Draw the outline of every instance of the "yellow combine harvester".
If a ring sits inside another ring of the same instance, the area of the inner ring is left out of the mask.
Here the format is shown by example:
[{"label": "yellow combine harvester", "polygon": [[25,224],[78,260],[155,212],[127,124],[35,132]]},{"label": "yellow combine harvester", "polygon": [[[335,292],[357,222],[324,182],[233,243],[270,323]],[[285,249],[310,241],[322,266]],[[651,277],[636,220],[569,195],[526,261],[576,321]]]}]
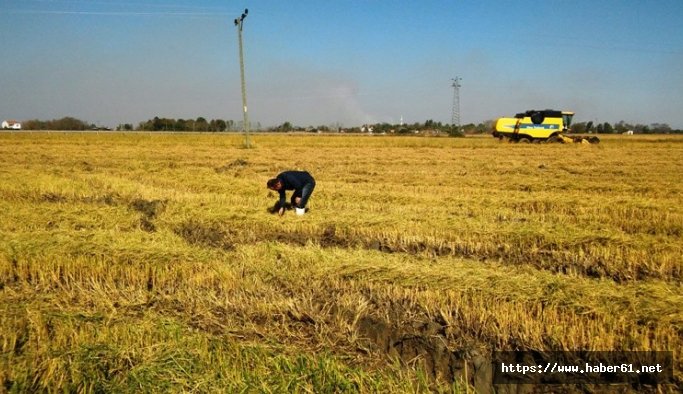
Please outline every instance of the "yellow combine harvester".
[{"label": "yellow combine harvester", "polygon": [[569,129],[574,112],[550,110],[530,110],[523,113],[516,114],[514,118],[500,118],[494,123],[493,136],[502,140],[506,137],[509,141],[522,143],[539,142],[580,143],[599,143],[599,138],[595,136],[588,137],[580,136],[566,136],[564,135]]}]

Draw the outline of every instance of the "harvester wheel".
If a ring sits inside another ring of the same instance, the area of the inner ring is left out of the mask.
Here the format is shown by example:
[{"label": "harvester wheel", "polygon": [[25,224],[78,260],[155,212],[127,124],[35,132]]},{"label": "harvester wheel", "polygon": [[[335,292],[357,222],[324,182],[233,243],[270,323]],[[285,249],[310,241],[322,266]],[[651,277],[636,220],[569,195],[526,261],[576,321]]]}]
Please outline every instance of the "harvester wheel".
[{"label": "harvester wheel", "polygon": [[592,136],[588,138],[588,142],[592,144],[597,144],[601,141],[600,140],[597,136]]},{"label": "harvester wheel", "polygon": [[526,138],[527,137],[523,137],[519,139],[518,142],[521,143],[527,144],[531,142],[530,139]]},{"label": "harvester wheel", "polygon": [[558,135],[554,135],[552,136],[545,141],[548,143],[564,143],[564,141]]}]

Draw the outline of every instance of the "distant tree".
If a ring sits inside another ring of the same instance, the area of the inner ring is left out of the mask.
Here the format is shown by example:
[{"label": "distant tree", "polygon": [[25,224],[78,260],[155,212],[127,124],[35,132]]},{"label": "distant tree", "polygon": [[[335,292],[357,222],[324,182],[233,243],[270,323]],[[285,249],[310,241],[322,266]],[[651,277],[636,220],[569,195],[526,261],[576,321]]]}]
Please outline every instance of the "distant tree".
[{"label": "distant tree", "polygon": [[454,137],[463,137],[466,135],[463,131],[462,127],[458,127],[457,125],[451,125],[446,129],[444,130],[449,136]]},{"label": "distant tree", "polygon": [[45,121],[37,120],[39,119],[35,119],[33,120],[29,120],[22,123],[22,128],[26,130],[45,130],[47,129]]},{"label": "distant tree", "polygon": [[200,116],[195,121],[195,128],[194,126],[195,131],[207,131],[209,126],[208,122],[205,118]]},{"label": "distant tree", "polygon": [[647,128],[645,125],[637,123],[638,124],[633,125],[629,125],[633,127],[631,128],[634,132],[635,133],[644,133]]},{"label": "distant tree", "polygon": [[22,123],[22,128],[28,130],[85,130],[91,127],[87,122],[71,117],[63,117],[65,118],[55,119],[47,121],[38,120],[38,119],[26,121]]},{"label": "distant tree", "polygon": [[467,123],[469,124],[462,125],[461,128],[465,134],[473,134],[477,133],[477,126],[473,123]]},{"label": "distant tree", "polygon": [[171,118],[163,118],[162,120],[163,130],[166,131],[176,131],[175,126],[176,120]]},{"label": "distant tree", "polygon": [[385,122],[383,123],[377,124],[373,126],[372,125],[373,133],[390,133],[392,129],[393,130],[395,130],[399,128],[395,126]]},{"label": "distant tree", "polygon": [[621,120],[615,124],[614,127],[616,133],[623,133],[629,130],[633,130],[633,126],[629,125],[622,120]]},{"label": "distant tree", "polygon": [[653,133],[664,134],[666,134],[671,133],[672,129],[671,128],[668,124],[664,123],[654,123],[650,125],[650,126]]},{"label": "distant tree", "polygon": [[151,127],[151,131],[158,131],[163,129],[163,124],[161,119],[157,116],[155,116],[152,121]]},{"label": "distant tree", "polygon": [[209,123],[209,127],[211,131],[218,132],[223,132],[226,130],[227,126],[227,122],[221,119],[214,119]]},{"label": "distant tree", "polygon": [[572,133],[583,133],[586,129],[586,122],[576,122],[578,123],[573,123],[570,127],[569,132]]},{"label": "distant tree", "polygon": [[588,121],[585,126],[584,131],[585,132],[589,133],[592,132],[593,125],[594,125],[593,121]]},{"label": "distant tree", "polygon": [[610,123],[606,122],[603,125],[603,133],[607,134],[611,134],[614,133],[614,129]]},{"label": "distant tree", "polygon": [[484,134],[489,133],[492,131],[495,121],[493,120],[485,120],[477,125],[476,130],[477,133]]},{"label": "distant tree", "polygon": [[55,130],[85,130],[89,128],[88,124],[81,120],[71,117],[65,117],[60,119],[54,120],[48,122],[48,128]]},{"label": "distant tree", "polygon": [[188,131],[188,125],[186,121],[187,120],[182,119],[179,119],[175,120],[174,125],[174,130],[177,131]]}]

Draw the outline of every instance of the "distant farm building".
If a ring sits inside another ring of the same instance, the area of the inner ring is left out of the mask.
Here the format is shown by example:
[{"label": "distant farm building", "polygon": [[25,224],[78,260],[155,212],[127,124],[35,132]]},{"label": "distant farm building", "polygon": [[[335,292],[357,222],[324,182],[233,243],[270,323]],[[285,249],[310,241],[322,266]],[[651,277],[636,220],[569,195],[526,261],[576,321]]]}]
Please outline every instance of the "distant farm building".
[{"label": "distant farm building", "polygon": [[373,126],[363,125],[360,130],[361,132],[366,133],[364,132],[373,133]]},{"label": "distant farm building", "polygon": [[6,129],[21,130],[21,123],[14,120],[6,120],[2,122],[2,129]]},{"label": "distant farm building", "polygon": [[629,130],[622,133],[624,135],[633,135],[634,133],[634,131],[633,130]]}]

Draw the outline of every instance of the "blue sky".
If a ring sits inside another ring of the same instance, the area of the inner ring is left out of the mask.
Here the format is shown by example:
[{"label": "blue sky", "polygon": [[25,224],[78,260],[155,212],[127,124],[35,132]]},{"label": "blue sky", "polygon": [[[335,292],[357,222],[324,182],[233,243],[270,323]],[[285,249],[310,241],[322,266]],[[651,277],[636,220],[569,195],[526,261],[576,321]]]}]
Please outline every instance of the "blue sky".
[{"label": "blue sky", "polygon": [[453,94],[450,78],[461,77],[460,103],[461,123],[479,122],[534,108],[556,108],[576,111],[576,121],[665,123],[683,129],[683,0],[408,1],[280,1],[94,0],[0,0],[0,119],[49,119],[72,116],[104,126],[139,122],[156,116],[179,118],[216,118],[242,120],[237,33],[233,21],[246,7],[250,10],[243,26],[249,118],[267,127],[288,121],[301,126],[338,124],[346,127],[378,122],[423,122],[428,119],[450,123]]}]

